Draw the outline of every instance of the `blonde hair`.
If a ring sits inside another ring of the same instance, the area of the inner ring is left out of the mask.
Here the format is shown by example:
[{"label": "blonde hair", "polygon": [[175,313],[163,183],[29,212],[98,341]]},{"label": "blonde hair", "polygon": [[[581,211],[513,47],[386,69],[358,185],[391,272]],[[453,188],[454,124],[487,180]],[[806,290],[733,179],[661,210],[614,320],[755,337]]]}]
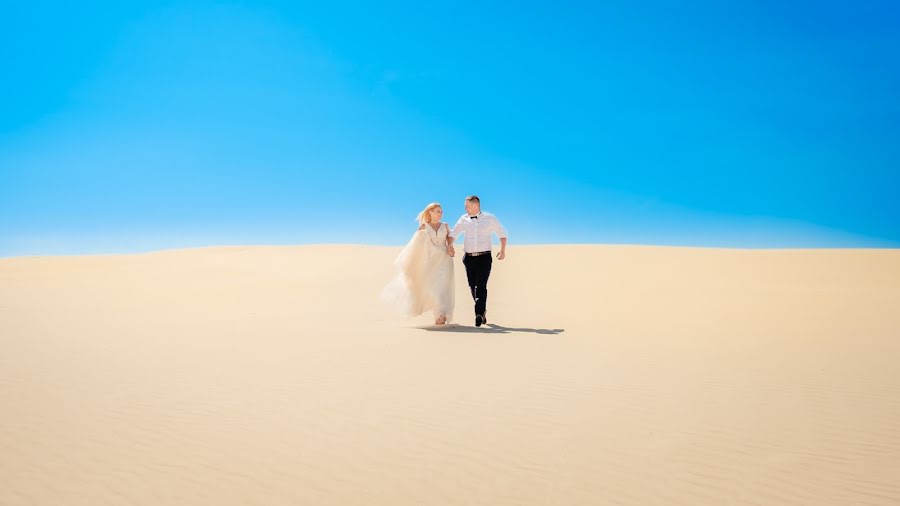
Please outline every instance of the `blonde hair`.
[{"label": "blonde hair", "polygon": [[442,207],[440,203],[436,202],[432,202],[426,206],[426,208],[417,215],[416,220],[419,224],[427,224],[431,222],[431,218],[430,211],[437,207]]}]

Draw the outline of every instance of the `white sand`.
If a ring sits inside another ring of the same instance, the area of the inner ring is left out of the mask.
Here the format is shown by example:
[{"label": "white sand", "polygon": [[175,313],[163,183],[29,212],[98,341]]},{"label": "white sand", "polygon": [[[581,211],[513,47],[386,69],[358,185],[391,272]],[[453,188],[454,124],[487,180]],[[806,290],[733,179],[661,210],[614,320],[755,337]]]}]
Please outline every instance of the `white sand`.
[{"label": "white sand", "polygon": [[399,248],[355,246],[225,247],[173,250],[140,255],[0,258],[0,503],[4,505],[492,505],[900,505],[900,250],[741,250],[619,246],[512,246],[507,260],[494,263],[489,299],[490,327],[475,330],[461,263],[456,259],[458,327],[431,331],[429,315],[408,322],[390,315],[376,298]]}]

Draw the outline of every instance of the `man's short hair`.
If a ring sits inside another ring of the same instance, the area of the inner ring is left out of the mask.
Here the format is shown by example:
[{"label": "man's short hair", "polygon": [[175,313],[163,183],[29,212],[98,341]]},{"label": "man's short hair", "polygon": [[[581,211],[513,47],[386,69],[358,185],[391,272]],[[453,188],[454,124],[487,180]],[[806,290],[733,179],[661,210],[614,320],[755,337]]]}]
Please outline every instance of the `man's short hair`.
[{"label": "man's short hair", "polygon": [[478,196],[474,195],[470,195],[464,199],[468,202],[472,202],[480,204],[480,200]]}]

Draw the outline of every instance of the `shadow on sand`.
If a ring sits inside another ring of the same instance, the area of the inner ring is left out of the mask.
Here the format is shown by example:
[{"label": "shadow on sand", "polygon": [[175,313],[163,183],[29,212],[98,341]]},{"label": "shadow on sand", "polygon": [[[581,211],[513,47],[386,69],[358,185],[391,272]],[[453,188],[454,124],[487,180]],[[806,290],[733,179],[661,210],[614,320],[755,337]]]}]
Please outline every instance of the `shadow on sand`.
[{"label": "shadow on sand", "polygon": [[507,327],[489,323],[482,327],[468,326],[453,323],[445,325],[428,325],[415,327],[423,330],[437,332],[483,333],[502,334],[517,332],[525,332],[550,335],[556,335],[564,332],[564,329],[544,329]]}]

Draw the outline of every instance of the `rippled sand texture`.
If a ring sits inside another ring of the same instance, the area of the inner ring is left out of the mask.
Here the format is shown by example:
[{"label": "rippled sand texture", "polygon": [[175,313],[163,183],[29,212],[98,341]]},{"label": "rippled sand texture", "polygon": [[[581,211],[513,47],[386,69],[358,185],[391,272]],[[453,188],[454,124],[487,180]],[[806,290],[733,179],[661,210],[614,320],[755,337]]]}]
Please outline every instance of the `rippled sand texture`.
[{"label": "rippled sand texture", "polygon": [[151,254],[0,259],[0,503],[4,505],[369,505],[900,505],[900,250],[741,250],[621,246],[510,246],[507,260],[494,262],[488,305],[491,326],[475,329],[461,262],[456,258],[457,325],[435,330],[428,315],[409,321],[391,315],[376,299],[399,248],[358,246],[222,247],[162,251]]}]

